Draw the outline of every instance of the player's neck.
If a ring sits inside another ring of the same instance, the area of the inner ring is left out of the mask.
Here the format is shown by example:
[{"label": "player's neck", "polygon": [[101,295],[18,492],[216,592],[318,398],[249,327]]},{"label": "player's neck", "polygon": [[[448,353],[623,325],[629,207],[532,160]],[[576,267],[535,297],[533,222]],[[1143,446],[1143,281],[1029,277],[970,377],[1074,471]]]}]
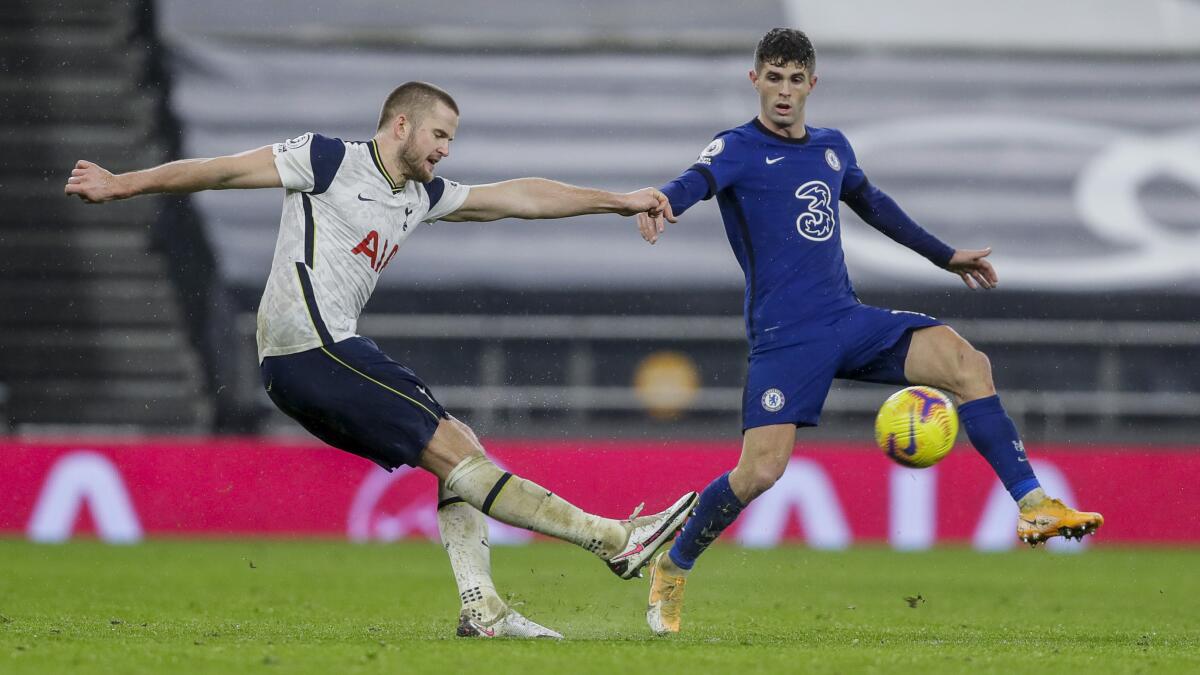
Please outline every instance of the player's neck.
[{"label": "player's neck", "polygon": [[800,115],[796,122],[788,126],[779,126],[761,113],[757,118],[763,128],[777,135],[785,138],[798,139],[803,138],[807,133],[803,114]]},{"label": "player's neck", "polygon": [[377,136],[373,138],[379,151],[380,160],[389,175],[396,185],[403,185],[409,178],[404,170],[402,165],[399,161],[399,149],[396,144],[390,143],[388,139]]}]

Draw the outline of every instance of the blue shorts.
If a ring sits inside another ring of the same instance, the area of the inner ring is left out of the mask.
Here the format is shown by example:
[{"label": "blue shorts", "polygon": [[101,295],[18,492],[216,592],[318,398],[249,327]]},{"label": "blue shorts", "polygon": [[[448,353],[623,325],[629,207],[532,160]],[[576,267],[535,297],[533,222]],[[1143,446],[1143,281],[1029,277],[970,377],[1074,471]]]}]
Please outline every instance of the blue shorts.
[{"label": "blue shorts", "polygon": [[830,325],[818,326],[799,343],[751,355],[743,401],[743,430],[762,426],[791,423],[800,426],[816,426],[832,382],[836,378],[901,385],[909,385],[904,375],[904,364],[913,330],[942,324],[938,320],[923,314],[883,309],[866,305],[859,305]]},{"label": "blue shorts", "polygon": [[265,388],[274,404],[318,438],[332,446],[372,460],[390,471],[403,464],[415,467],[446,412],[423,381],[411,370],[391,359],[369,338],[354,337],[326,346],[290,355],[265,357],[260,367]]}]

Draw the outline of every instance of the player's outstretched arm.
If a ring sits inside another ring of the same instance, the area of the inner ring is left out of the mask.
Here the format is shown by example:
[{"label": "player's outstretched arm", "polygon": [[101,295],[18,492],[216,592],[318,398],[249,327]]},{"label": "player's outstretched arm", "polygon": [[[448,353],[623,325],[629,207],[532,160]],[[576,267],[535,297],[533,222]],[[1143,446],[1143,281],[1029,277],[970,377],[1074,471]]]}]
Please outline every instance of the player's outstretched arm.
[{"label": "player's outstretched arm", "polygon": [[234,155],[211,158],[178,160],[149,169],[114,175],[97,164],[83,160],[78,161],[64,189],[64,194],[77,196],[87,203],[100,203],[154,193],[187,193],[218,189],[243,189],[283,187],[275,162],[271,146],[264,147]]},{"label": "player's outstretched arm", "polygon": [[624,194],[579,187],[541,178],[522,178],[491,184],[472,186],[462,207],[441,219],[451,221],[491,221],[508,217],[526,219],[551,219],[590,214],[613,213],[627,216],[642,213],[661,214],[669,205],[664,195],[657,188],[648,188]]}]

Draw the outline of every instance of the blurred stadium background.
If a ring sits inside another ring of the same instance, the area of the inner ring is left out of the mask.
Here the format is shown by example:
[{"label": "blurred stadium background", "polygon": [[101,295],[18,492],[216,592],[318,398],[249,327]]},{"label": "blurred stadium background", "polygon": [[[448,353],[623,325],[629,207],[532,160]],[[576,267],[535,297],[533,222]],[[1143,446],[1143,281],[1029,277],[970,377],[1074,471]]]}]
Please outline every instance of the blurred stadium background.
[{"label": "blurred stadium background", "polygon": [[[992,357],[1003,398],[1029,441],[1069,452],[1101,443],[1110,473],[1122,472],[1121,455],[1183,458],[1169,479],[1181,487],[1200,477],[1200,267],[1200,2],[1182,0],[989,4],[787,0],[570,3],[522,0],[497,13],[487,2],[415,3],[356,0],[301,10],[285,1],[77,0],[70,2],[15,0],[0,8],[0,185],[0,379],[12,485],[2,528],[33,533],[30,512],[55,461],[84,446],[107,460],[79,465],[93,476],[139,452],[215,453],[226,448],[313,446],[299,427],[272,409],[258,383],[252,320],[273,252],[281,195],[271,191],[149,198],[91,208],[61,195],[73,161],[86,157],[119,172],[182,157],[233,153],[312,131],[350,139],[370,138],[383,96],[402,80],[430,80],[452,92],[462,108],[462,126],[442,175],[470,184],[530,174],[622,191],[664,183],[688,165],[715,132],[750,120],[757,108],[746,78],[757,38],[776,24],[803,27],[818,47],[820,83],[809,105],[809,124],[846,129],[867,174],[926,227],[960,248],[991,245],[1003,285],[992,293],[973,293],[844,212],[847,257],[858,293],[868,303],[930,313],[945,319]],[[489,439],[537,439],[543,449],[634,445],[647,455],[705,443],[735,452],[746,351],[741,316],[742,279],[712,203],[694,209],[653,249],[640,240],[631,221],[606,216],[537,223],[443,224],[422,228],[383,276],[359,329],[424,376],[442,401]],[[863,448],[886,388],[836,384],[821,427],[801,435],[835,448]]]}]

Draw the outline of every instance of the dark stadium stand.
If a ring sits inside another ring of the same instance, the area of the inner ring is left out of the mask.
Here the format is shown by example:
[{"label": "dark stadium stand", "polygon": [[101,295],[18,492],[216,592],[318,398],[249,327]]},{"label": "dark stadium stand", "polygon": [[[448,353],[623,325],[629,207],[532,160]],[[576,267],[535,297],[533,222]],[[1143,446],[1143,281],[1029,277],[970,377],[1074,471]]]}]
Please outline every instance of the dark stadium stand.
[{"label": "dark stadium stand", "polygon": [[171,265],[163,253],[151,252],[151,228],[166,204],[165,200],[145,199],[97,207],[64,198],[62,188],[76,159],[89,158],[117,171],[163,162],[172,154],[161,112],[165,93],[154,75],[156,47],[147,20],[150,2],[85,0],[68,3],[48,3],[20,0],[0,7],[0,69],[15,76],[0,80],[0,180],[6,197],[0,219],[0,377],[11,389],[7,415],[17,431],[37,433],[70,424],[72,428],[194,430],[206,428],[212,418],[201,361],[190,343],[184,314],[169,276]]}]

